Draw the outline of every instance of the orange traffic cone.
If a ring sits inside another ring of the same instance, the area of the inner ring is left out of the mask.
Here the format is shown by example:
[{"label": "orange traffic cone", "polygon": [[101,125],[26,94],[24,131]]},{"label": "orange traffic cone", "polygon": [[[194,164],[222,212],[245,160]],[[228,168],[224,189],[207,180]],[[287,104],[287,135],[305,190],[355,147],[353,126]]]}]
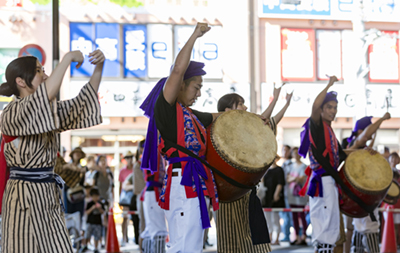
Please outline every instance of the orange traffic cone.
[{"label": "orange traffic cone", "polygon": [[391,209],[393,209],[393,206],[388,206],[387,209],[388,210],[387,214],[387,218],[385,222],[382,238],[381,253],[396,253],[397,251],[397,246],[395,232],[393,216],[393,212],[391,212]]},{"label": "orange traffic cone", "polygon": [[113,209],[114,208],[110,207],[108,217],[107,239],[106,244],[106,252],[109,253],[120,253],[119,245],[117,236],[115,223],[113,213]]}]

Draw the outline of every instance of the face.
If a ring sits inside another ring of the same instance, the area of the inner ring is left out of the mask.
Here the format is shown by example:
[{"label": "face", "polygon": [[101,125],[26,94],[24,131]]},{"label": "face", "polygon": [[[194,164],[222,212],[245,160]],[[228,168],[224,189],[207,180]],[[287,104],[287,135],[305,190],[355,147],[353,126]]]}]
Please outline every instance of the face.
[{"label": "face", "polygon": [[101,167],[105,167],[106,165],[106,161],[105,157],[101,157],[99,161],[99,166]]},{"label": "face", "polygon": [[323,118],[321,119],[329,123],[331,123],[335,119],[337,111],[337,102],[335,101],[330,101],[323,105],[321,116]]},{"label": "face", "polygon": [[240,101],[237,105],[236,108],[233,109],[247,111],[248,108],[244,105],[244,101]]},{"label": "face", "polygon": [[31,90],[33,94],[42,82],[43,83],[48,77],[46,73],[45,72],[43,67],[39,61],[37,61],[36,66],[36,74],[34,78],[31,83],[32,83],[33,86]]},{"label": "face", "polygon": [[73,159],[74,161],[78,161],[83,158],[83,157],[82,153],[78,152],[74,152],[73,155]]},{"label": "face", "polygon": [[186,106],[190,106],[194,104],[196,102],[197,98],[201,96],[201,89],[203,85],[202,84],[203,80],[201,76],[197,76],[188,84],[190,85],[185,85],[185,83],[182,84],[182,88],[178,98],[180,103],[181,102]]},{"label": "face", "polygon": [[389,157],[389,162],[391,167],[393,168],[397,167],[395,166],[400,163],[400,158],[396,156],[393,155]]},{"label": "face", "polygon": [[290,156],[290,149],[288,147],[284,146],[282,150],[282,156],[286,159],[288,159]]},{"label": "face", "polygon": [[100,196],[98,195],[93,195],[91,196],[93,201],[96,202],[98,202],[100,200]]},{"label": "face", "polygon": [[131,157],[126,157],[125,159],[128,165],[132,165],[133,163],[133,158]]},{"label": "face", "polygon": [[293,149],[291,152],[292,157],[297,158],[295,159],[300,159],[300,155],[298,153],[298,149]]}]

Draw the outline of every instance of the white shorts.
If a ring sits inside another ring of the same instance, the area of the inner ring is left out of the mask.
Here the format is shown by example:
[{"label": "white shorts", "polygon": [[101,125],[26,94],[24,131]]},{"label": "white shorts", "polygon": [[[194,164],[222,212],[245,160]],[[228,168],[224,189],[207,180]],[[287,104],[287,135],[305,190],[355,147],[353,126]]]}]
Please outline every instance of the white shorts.
[{"label": "white shorts", "polygon": [[[185,187],[180,184],[181,180],[181,170],[174,169],[174,172],[179,171],[179,176],[172,177],[170,196],[170,210],[164,210],[167,219],[170,238],[170,240],[167,244],[167,252],[174,253],[178,252],[191,253],[195,253],[202,252],[203,248],[204,233],[202,227],[199,198],[186,198]],[[208,201],[206,201],[208,206]]]},{"label": "white shorts", "polygon": [[323,191],[323,197],[309,197],[310,209],[310,215],[312,227],[312,241],[313,245],[320,244],[327,244],[334,245],[339,238],[340,234],[340,219],[339,200],[338,191],[337,187],[333,178],[329,176],[324,176],[326,177],[322,177]]},{"label": "white shorts", "polygon": [[141,237],[144,238],[148,237],[152,239],[156,236],[167,235],[168,233],[167,231],[166,220],[164,212],[158,204],[156,200],[155,193],[154,191],[146,191],[144,197],[143,205],[143,209],[145,224],[145,230],[141,233]]}]

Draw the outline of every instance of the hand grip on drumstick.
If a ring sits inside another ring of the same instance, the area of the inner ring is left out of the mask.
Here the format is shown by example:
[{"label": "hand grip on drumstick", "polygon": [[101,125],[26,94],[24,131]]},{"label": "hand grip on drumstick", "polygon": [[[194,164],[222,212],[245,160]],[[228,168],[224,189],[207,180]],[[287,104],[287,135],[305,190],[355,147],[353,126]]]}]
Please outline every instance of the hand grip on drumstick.
[{"label": "hand grip on drumstick", "polygon": [[200,30],[201,32],[205,32],[207,30],[208,26],[208,24],[207,23],[203,23],[199,22],[200,23],[197,23],[201,25]]}]

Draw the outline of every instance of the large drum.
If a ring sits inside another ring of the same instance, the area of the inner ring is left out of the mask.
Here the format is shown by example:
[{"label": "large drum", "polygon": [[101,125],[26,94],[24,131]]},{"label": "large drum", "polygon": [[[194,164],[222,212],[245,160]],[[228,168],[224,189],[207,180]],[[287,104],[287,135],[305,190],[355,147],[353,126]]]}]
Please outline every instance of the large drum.
[{"label": "large drum", "polygon": [[[392,182],[393,177],[393,173],[388,162],[379,154],[372,155],[366,150],[358,150],[351,153],[339,168],[339,174],[344,183],[349,187],[351,191],[357,195],[365,204],[377,207],[385,197]],[[343,202],[340,205],[341,211],[348,216],[358,218],[364,217],[369,214],[364,210],[355,202],[351,199],[343,192],[342,197]]]},{"label": "large drum", "polygon": [[[256,115],[242,110],[231,110],[220,115],[208,129],[208,138],[206,160],[214,167],[222,172],[230,178],[242,184],[249,186],[254,186],[258,184],[275,158],[277,153],[277,145],[275,137],[271,129]],[[223,202],[228,202],[236,200],[245,195],[250,190],[237,187],[232,185],[214,173],[215,179],[217,184],[219,200]]]},{"label": "large drum", "polygon": [[386,196],[385,197],[383,201],[388,204],[393,205],[395,205],[397,202],[400,196],[400,186],[398,182],[394,179],[391,184],[388,191]]}]

